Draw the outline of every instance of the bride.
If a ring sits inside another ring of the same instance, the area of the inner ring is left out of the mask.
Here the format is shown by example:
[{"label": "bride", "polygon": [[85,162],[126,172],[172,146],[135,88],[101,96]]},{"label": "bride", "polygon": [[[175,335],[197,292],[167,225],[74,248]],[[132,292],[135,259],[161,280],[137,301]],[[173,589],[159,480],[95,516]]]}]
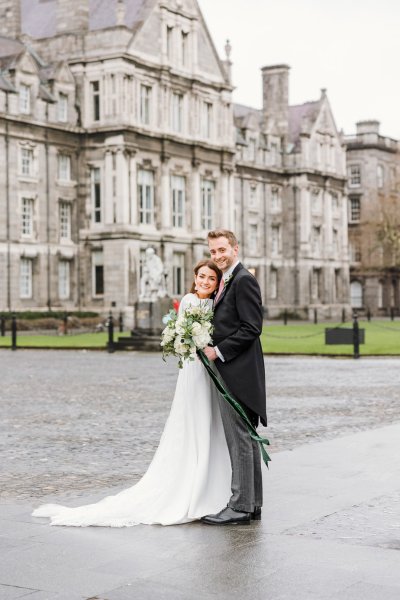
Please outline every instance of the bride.
[{"label": "bride", "polygon": [[[231,466],[215,390],[204,367],[198,359],[192,362],[186,361],[179,373],[173,403],[158,448],[146,473],[135,485],[115,495],[106,497],[97,503],[71,508],[55,504],[46,504],[33,511],[33,517],[49,517],[52,525],[77,526],[98,526],[121,527],[142,524],[155,524],[168,525],[186,523],[219,511],[228,501],[231,494]],[[212,296],[218,287],[222,274],[214,262],[202,259],[194,269],[194,282],[190,293],[184,296],[179,307],[179,314],[191,305],[209,304],[212,309]]]}]

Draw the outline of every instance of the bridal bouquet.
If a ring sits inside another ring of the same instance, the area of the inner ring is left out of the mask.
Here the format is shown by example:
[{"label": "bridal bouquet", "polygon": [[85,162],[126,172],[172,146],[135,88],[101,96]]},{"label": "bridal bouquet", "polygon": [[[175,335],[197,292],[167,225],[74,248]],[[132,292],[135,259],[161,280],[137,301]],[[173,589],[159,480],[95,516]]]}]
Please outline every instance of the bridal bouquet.
[{"label": "bridal bouquet", "polygon": [[178,367],[182,368],[184,360],[195,360],[197,350],[202,350],[211,342],[213,329],[212,321],[213,313],[209,305],[201,304],[198,306],[190,306],[186,309],[178,316],[174,310],[170,310],[166,327],[163,331],[161,345],[163,349],[163,359],[170,354],[179,358]]}]

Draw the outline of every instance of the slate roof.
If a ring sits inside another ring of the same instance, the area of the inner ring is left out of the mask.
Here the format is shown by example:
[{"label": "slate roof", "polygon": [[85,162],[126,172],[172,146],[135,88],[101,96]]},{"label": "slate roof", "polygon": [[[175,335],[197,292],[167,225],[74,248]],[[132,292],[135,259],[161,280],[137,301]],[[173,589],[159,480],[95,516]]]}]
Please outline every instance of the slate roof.
[{"label": "slate roof", "polygon": [[308,129],[314,123],[319,113],[320,107],[320,101],[305,102],[304,104],[291,106],[289,108],[289,142],[290,142],[297,146],[299,142],[300,134],[304,125],[308,125]]},{"label": "slate roof", "polygon": [[[56,32],[57,8],[57,0],[21,0],[21,24],[22,32],[38,39],[55,36]],[[111,27],[116,25],[116,14],[117,0],[89,0],[89,30],[96,30]],[[141,21],[141,10],[149,0],[125,0],[125,25],[132,29]]]},{"label": "slate roof", "polygon": [[0,73],[0,89],[4,91],[11,92],[17,92],[16,88],[2,75]]},{"label": "slate roof", "polygon": [[[313,101],[298,105],[289,106],[289,143],[293,145],[295,150],[299,147],[300,139],[300,134],[304,128],[310,130],[316,119],[319,113],[320,107],[320,101]],[[233,104],[235,126],[236,125],[239,130],[247,127],[248,120],[251,115],[255,115],[261,127],[263,116],[262,110],[239,104]]]},{"label": "slate roof", "polygon": [[16,40],[6,37],[0,35],[0,58],[4,57],[8,57],[18,55],[25,50],[24,45],[20,42]]},{"label": "slate roof", "polygon": [[254,116],[259,124],[261,125],[262,121],[262,110],[253,108],[245,105],[239,104],[233,104],[234,119],[236,124],[240,127],[246,127],[248,120],[249,116]]}]

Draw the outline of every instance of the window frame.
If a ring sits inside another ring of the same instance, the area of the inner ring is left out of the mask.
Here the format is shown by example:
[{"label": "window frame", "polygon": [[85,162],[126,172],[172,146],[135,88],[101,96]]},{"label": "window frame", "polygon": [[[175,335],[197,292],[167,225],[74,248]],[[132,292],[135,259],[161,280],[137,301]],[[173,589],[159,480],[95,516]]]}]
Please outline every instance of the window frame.
[{"label": "window frame", "polygon": [[155,220],[155,176],[154,171],[148,169],[140,168],[139,167],[137,176],[138,198],[139,222],[140,225],[153,225]]},{"label": "window frame", "polygon": [[185,227],[185,217],[186,195],[186,177],[179,175],[171,175],[171,195],[172,217],[172,223],[174,228],[180,228],[180,229]]},{"label": "window frame", "polygon": [[24,114],[27,115],[31,114],[31,86],[24,83],[21,83],[19,87],[19,100],[18,105],[20,114]]},{"label": "window frame", "polygon": [[[33,295],[33,259],[22,257],[20,260],[19,285],[20,299],[32,299]],[[28,268],[24,274],[24,267]],[[25,291],[23,288],[25,284],[26,286]],[[25,276],[25,281],[22,280]]]},{"label": "window frame", "polygon": [[203,178],[201,182],[201,224],[203,230],[212,230],[214,217],[215,195],[216,186],[214,180],[207,178]]},{"label": "window frame", "polygon": [[[25,238],[32,238],[34,230],[34,198],[27,196],[22,196],[21,201],[21,236]],[[28,221],[29,225],[29,231],[24,231],[25,226]],[[30,207],[28,212],[24,209],[28,206]]]},{"label": "window frame", "polygon": [[[60,300],[66,300],[70,299],[71,295],[71,277],[70,260],[60,259],[58,262],[58,295]],[[65,267],[65,271],[63,274],[62,271]]]}]

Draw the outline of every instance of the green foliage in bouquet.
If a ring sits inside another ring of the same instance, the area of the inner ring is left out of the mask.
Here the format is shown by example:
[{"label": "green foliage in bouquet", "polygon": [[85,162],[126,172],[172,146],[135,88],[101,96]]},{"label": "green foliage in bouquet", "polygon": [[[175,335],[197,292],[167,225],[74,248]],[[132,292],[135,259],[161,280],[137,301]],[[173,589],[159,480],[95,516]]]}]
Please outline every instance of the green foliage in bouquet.
[{"label": "green foliage in bouquet", "polygon": [[179,357],[178,367],[182,369],[184,360],[191,361],[195,359],[197,350],[201,350],[207,346],[212,340],[213,327],[212,322],[213,313],[208,304],[201,304],[197,306],[190,306],[183,311],[178,316],[173,309],[166,318],[168,323],[162,333],[162,339],[161,344],[163,351],[163,360],[170,355]]}]

